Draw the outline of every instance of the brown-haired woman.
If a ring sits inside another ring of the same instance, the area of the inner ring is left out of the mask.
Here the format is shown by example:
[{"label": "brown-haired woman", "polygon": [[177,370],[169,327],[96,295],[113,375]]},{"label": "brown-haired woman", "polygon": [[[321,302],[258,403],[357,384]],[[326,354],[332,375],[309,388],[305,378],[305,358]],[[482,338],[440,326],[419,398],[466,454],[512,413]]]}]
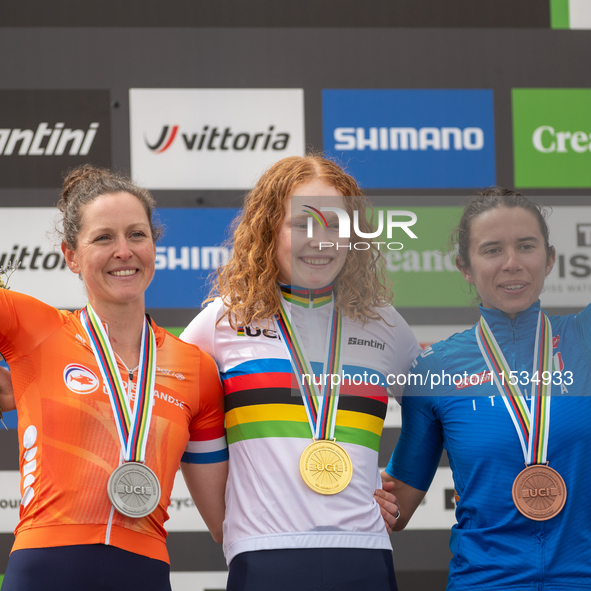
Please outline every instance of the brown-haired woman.
[{"label": "brown-haired woman", "polygon": [[13,291],[0,290],[0,350],[10,366],[18,417],[22,498],[19,526],[2,587],[5,591],[129,589],[170,590],[168,557],[163,527],[179,462],[192,495],[215,539],[220,541],[224,509],[223,494],[227,472],[227,452],[224,436],[222,396],[215,364],[209,356],[162,330],[145,313],[144,294],[155,273],[155,241],[160,232],[152,217],[154,202],[149,193],[111,171],[85,166],[71,172],[64,182],[63,196],[58,206],[62,214],[62,250],[69,268],[83,279],[90,303],[82,310],[73,313],[54,309],[33,298]]},{"label": "brown-haired woman", "polygon": [[[230,568],[228,591],[278,589],[300,591],[304,589],[385,590],[396,589],[387,524],[394,525],[398,506],[383,490],[374,491],[380,483],[377,465],[379,440],[387,407],[387,376],[405,372],[420,349],[407,324],[390,305],[376,246],[361,251],[360,238],[339,238],[337,210],[346,211],[352,221],[357,210],[362,233],[372,230],[364,215],[368,203],[354,180],[331,160],[310,156],[285,158],[271,167],[247,196],[242,213],[235,228],[232,260],[219,271],[214,301],[200,313],[180,337],[211,353],[218,365],[225,391],[227,432],[231,457],[224,526],[224,549]],[[329,387],[334,375],[343,377],[340,391]],[[311,212],[322,222],[310,225]]]},{"label": "brown-haired woman", "polygon": [[457,266],[468,283],[474,284],[481,299],[481,318],[474,328],[432,346],[419,356],[412,372],[420,379],[405,388],[402,404],[402,434],[383,479],[394,482],[402,516],[395,529],[403,529],[426,493],[445,447],[450,461],[458,498],[450,545],[454,556],[451,562],[447,590],[591,589],[591,555],[589,519],[580,518],[588,513],[587,491],[591,485],[591,474],[586,468],[591,451],[588,429],[591,422],[591,399],[588,395],[591,378],[591,305],[577,315],[547,317],[538,299],[556,258],[554,248],[550,246],[548,228],[540,207],[514,191],[494,187],[471,198],[456,232],[458,247]]}]

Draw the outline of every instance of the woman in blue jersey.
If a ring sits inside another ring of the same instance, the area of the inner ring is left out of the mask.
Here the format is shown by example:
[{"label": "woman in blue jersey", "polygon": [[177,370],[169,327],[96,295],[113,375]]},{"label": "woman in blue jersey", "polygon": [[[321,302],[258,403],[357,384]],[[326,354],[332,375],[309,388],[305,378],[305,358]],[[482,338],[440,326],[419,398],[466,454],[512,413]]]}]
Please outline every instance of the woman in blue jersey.
[{"label": "woman in blue jersey", "polygon": [[468,283],[474,284],[481,300],[481,319],[475,327],[436,344],[419,355],[411,371],[417,383],[406,387],[402,403],[403,428],[400,438],[383,479],[394,482],[402,516],[394,529],[403,529],[429,488],[443,449],[447,450],[457,495],[456,524],[452,529],[450,544],[452,553],[447,590],[591,590],[591,553],[586,492],[591,485],[588,457],[591,453],[591,399],[588,395],[591,378],[591,306],[576,315],[548,317],[540,307],[539,297],[556,256],[550,244],[548,228],[540,207],[517,192],[496,188],[475,195],[465,209],[456,234],[458,249],[456,265]]},{"label": "woman in blue jersey", "polygon": [[[365,216],[367,202],[357,184],[334,163],[321,157],[289,157],[271,166],[246,198],[244,209],[235,228],[232,260],[219,271],[214,299],[189,326],[181,337],[211,354],[217,362],[224,387],[230,462],[224,529],[224,551],[230,567],[228,590],[338,591],[389,591],[396,589],[388,527],[395,524],[398,506],[381,488],[377,465],[379,441],[387,406],[387,375],[405,373],[420,348],[406,323],[389,303],[390,295],[384,284],[377,250],[354,249],[357,239],[339,239],[338,213],[323,208],[337,208],[350,214],[359,210],[361,231],[371,231]],[[342,383],[332,390],[322,376],[342,376]]]}]

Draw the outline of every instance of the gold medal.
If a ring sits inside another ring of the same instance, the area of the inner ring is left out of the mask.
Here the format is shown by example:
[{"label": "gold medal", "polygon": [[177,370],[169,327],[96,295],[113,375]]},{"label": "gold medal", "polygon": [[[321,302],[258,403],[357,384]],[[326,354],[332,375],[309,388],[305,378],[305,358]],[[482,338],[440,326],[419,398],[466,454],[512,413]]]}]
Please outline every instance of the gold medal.
[{"label": "gold medal", "polygon": [[520,472],[514,482],[512,489],[513,500],[518,510],[526,517],[532,520],[539,521],[549,520],[559,513],[564,506],[567,495],[566,487],[563,479],[555,470],[546,465],[530,465]]},{"label": "gold medal", "polygon": [[336,494],[345,489],[351,480],[353,468],[349,455],[342,447],[333,441],[327,440],[317,440],[306,447],[301,456],[299,466],[302,478],[308,487],[319,494],[328,495]]}]

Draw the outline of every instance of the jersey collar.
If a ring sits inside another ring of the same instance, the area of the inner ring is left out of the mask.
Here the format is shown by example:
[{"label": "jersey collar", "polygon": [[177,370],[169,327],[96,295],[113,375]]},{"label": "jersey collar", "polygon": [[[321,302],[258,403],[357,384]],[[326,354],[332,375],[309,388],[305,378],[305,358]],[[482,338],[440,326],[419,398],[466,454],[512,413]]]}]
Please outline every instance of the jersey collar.
[{"label": "jersey collar", "polygon": [[303,288],[293,285],[286,285],[278,284],[284,298],[293,305],[309,308],[308,307],[317,308],[328,304],[332,301],[333,293],[333,285],[332,283],[322,288],[316,289]]},{"label": "jersey collar", "polygon": [[506,314],[500,310],[485,308],[480,304],[480,312],[487,322],[490,328],[500,344],[503,337],[512,339],[532,337],[534,338],[541,304],[539,300],[523,311],[520,312],[512,319]]}]

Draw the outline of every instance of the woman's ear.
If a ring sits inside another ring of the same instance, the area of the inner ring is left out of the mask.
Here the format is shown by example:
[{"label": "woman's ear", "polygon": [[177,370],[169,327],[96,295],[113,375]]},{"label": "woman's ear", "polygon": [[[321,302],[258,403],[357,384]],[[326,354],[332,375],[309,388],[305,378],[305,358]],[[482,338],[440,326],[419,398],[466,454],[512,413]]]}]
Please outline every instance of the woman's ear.
[{"label": "woman's ear", "polygon": [[469,283],[474,283],[470,270],[469,266],[463,263],[459,256],[455,256],[455,262],[456,268],[460,271],[465,280]]},{"label": "woman's ear", "polygon": [[76,259],[76,251],[69,249],[65,243],[61,243],[61,249],[63,254],[67,265],[72,272],[78,274],[80,273],[80,268]]}]

